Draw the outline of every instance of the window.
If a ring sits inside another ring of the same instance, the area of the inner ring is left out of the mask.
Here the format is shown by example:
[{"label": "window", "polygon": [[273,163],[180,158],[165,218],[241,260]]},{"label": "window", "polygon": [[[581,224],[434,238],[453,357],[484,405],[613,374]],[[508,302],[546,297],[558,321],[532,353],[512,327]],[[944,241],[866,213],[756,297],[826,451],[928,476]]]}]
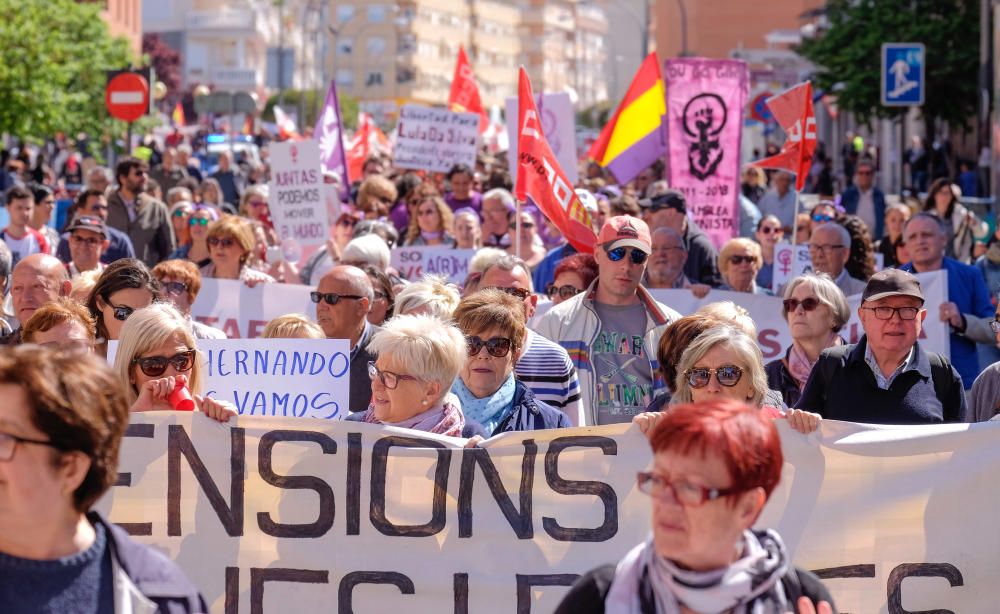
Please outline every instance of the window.
[{"label": "window", "polygon": [[345,38],[339,38],[336,43],[337,53],[340,55],[350,55],[353,50],[353,39],[349,37]]},{"label": "window", "polygon": [[373,72],[369,72],[366,79],[365,87],[374,87],[383,85],[383,77],[381,71],[377,71]]},{"label": "window", "polygon": [[[287,89],[292,87],[295,64],[294,49],[285,47],[280,49],[273,47],[267,49],[267,77],[266,79],[267,87],[273,89]],[[279,50],[281,53],[280,70],[279,67]]]},{"label": "window", "polygon": [[336,17],[338,23],[343,24],[354,17],[354,6],[342,4],[337,6]]},{"label": "window", "polygon": [[386,41],[384,38],[377,36],[372,36],[367,40],[366,45],[367,54],[370,56],[375,55],[380,55],[384,53],[386,49]]},{"label": "window", "polygon": [[369,6],[367,10],[367,20],[371,23],[383,23],[386,19],[386,11],[383,5],[375,4]]},{"label": "window", "polygon": [[336,80],[338,85],[343,86],[349,87],[353,85],[354,81],[354,74],[352,70],[348,69],[339,69],[336,74]]}]

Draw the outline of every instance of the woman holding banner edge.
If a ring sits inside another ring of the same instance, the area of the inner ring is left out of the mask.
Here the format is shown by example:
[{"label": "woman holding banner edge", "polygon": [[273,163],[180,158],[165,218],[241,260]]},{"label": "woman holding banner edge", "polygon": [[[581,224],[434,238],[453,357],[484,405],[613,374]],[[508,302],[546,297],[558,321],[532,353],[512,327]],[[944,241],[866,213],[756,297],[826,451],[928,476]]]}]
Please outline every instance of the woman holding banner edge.
[{"label": "woman holding banner edge", "polygon": [[596,568],[578,579],[556,610],[556,614],[621,613],[664,614],[816,614],[831,614],[835,611],[828,591],[812,573],[794,567],[777,532],[752,528],[781,477],[783,458],[779,436],[772,420],[757,409],[729,398],[704,402],[678,405],[663,417],[650,434],[653,457],[650,468],[637,474],[637,488],[652,499],[652,529],[650,537],[616,564]]}]

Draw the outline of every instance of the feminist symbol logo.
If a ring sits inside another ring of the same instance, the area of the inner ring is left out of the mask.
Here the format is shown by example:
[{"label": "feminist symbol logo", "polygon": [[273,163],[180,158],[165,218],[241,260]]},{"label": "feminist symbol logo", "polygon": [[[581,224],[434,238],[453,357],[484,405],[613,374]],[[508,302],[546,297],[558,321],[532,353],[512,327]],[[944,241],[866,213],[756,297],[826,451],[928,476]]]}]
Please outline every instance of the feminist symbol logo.
[{"label": "feminist symbol logo", "polygon": [[683,127],[686,134],[696,140],[691,143],[688,153],[690,174],[702,181],[715,174],[724,154],[720,146],[718,137],[727,121],[727,109],[721,97],[713,93],[703,93],[691,99],[684,107],[682,118]]},{"label": "feminist symbol logo", "polygon": [[777,257],[779,264],[779,270],[783,275],[787,275],[791,270],[791,258],[792,254],[791,250],[782,250],[778,252]]}]

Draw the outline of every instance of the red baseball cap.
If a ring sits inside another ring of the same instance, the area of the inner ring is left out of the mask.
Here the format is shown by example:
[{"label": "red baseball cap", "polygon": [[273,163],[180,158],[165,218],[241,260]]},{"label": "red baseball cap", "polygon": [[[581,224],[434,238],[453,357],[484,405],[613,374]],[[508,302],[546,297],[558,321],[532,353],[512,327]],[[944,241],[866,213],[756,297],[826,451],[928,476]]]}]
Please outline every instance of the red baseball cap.
[{"label": "red baseball cap", "polygon": [[598,236],[598,243],[608,250],[624,246],[633,247],[647,254],[651,254],[651,237],[649,229],[646,223],[640,219],[629,216],[617,216],[607,219]]}]

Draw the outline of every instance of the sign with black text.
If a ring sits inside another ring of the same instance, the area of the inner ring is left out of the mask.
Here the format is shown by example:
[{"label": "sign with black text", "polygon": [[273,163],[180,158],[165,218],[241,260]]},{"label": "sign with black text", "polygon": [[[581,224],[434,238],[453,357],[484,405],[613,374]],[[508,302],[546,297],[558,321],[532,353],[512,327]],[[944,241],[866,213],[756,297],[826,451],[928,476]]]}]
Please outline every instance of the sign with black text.
[{"label": "sign with black text", "polygon": [[397,270],[403,278],[409,281],[418,281],[421,276],[427,274],[443,276],[451,282],[459,285],[463,284],[469,273],[469,262],[477,250],[472,249],[456,249],[445,246],[420,246],[416,247],[395,247],[391,254],[391,266]]},{"label": "sign with black text", "polygon": [[323,181],[319,146],[314,140],[305,140],[276,142],[269,145],[271,172],[271,181],[269,185],[269,208],[275,228],[283,241],[292,241],[301,246],[323,245],[328,237],[328,227],[329,223],[326,202],[326,191]]},{"label": "sign with black text", "polygon": [[397,142],[394,149],[394,163],[396,167],[446,173],[456,164],[465,164],[474,169],[478,144],[480,116],[475,113],[461,113],[415,105],[405,105],[401,107],[397,130]]}]

